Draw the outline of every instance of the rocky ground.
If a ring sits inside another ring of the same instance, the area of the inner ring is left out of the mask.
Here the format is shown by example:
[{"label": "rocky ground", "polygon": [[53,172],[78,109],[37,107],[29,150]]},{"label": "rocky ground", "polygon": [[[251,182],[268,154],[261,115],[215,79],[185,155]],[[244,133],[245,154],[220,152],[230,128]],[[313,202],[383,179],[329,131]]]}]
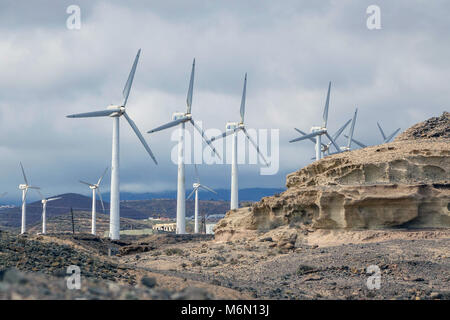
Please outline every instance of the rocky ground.
[{"label": "rocky ground", "polygon": [[[351,237],[359,240],[338,245],[322,244],[317,246],[314,232],[304,237],[298,237],[284,229],[284,235],[275,240],[265,235],[248,240],[244,239],[231,242],[213,242],[185,243],[175,246],[167,245],[137,256],[124,256],[120,258],[124,264],[138,268],[146,268],[162,274],[176,276],[226,287],[245,293],[249,293],[253,298],[268,299],[450,299],[450,230],[409,231],[405,230],[391,231],[356,231]],[[381,286],[379,290],[369,290],[366,284],[371,274],[367,274],[367,268],[372,265],[378,266],[381,273]],[[342,234],[333,236],[339,238]]]},{"label": "rocky ground", "polygon": [[[143,237],[129,237],[117,242],[86,235],[20,236],[0,231],[0,299],[250,299],[450,299],[450,230],[379,230],[325,233],[318,230],[299,235],[297,231],[287,227],[270,232],[250,234],[248,238],[227,242],[219,242],[205,236],[177,236],[168,234]],[[67,285],[67,266],[74,264],[81,268],[82,285],[80,290],[68,290]],[[369,290],[366,283],[371,275],[366,270],[372,264],[380,269],[381,283],[380,289]],[[108,257],[108,251],[111,247],[116,256]]]}]

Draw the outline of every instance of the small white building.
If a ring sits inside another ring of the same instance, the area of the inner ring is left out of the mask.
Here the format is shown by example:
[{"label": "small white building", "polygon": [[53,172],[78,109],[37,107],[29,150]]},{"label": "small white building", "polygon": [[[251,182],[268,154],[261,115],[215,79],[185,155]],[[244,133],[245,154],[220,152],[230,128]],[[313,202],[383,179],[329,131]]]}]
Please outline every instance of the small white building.
[{"label": "small white building", "polygon": [[207,223],[206,226],[206,234],[214,234],[214,233],[213,229],[216,224],[217,223]]}]

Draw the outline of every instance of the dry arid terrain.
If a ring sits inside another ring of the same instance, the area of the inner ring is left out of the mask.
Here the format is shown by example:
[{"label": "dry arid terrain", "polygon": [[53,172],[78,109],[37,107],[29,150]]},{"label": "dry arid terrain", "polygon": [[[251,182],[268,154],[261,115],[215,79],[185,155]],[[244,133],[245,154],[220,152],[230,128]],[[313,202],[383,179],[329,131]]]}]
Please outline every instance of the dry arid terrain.
[{"label": "dry arid terrain", "polygon": [[[82,233],[54,233],[36,236],[37,226],[29,235],[18,235],[9,231],[0,231],[0,299],[306,299],[450,299],[450,129],[449,113],[444,114],[411,127],[391,143],[325,157],[287,176],[287,190],[247,207],[231,211],[215,226],[215,235],[178,235],[167,233],[137,236],[123,236],[119,242]],[[81,267],[82,286],[80,290],[69,290],[66,285],[67,269],[71,264]],[[107,220],[103,215],[101,228],[107,229]],[[88,228],[89,215],[86,214],[83,230]],[[134,225],[133,219],[126,219],[124,225]],[[60,222],[70,225],[66,218]]]}]

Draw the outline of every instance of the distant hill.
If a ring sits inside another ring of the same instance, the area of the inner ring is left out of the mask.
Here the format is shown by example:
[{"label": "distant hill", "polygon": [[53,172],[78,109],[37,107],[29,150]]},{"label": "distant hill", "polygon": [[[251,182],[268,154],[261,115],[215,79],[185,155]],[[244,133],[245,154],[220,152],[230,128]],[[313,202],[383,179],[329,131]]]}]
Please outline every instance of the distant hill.
[{"label": "distant hill", "polygon": [[[71,214],[64,214],[47,219],[47,233],[72,233],[72,219]],[[74,211],[74,231],[77,233],[91,233],[91,212],[86,212]],[[120,226],[122,230],[136,229],[151,228],[151,224],[144,220],[136,220],[125,218],[121,218]],[[109,215],[100,213],[98,213],[96,221],[97,231],[97,235],[103,236],[105,232],[109,230]],[[29,233],[36,233],[41,232],[42,228],[41,221],[35,224],[30,226],[28,230]]]},{"label": "distant hill", "polygon": [[[240,201],[260,201],[264,197],[268,196],[272,196],[277,193],[280,193],[286,190],[282,188],[245,188],[239,190],[239,197]],[[177,190],[172,191],[156,192],[141,193],[137,193],[121,192],[121,200],[140,200],[163,199],[176,199],[177,195]],[[202,200],[230,201],[230,189],[214,189],[218,193],[217,195],[212,193],[201,190],[199,193]],[[191,188],[188,185],[186,195],[187,195],[191,192]],[[105,199],[109,199],[109,193],[105,193]]]},{"label": "distant hill", "polygon": [[[67,194],[57,195],[57,197],[63,198],[47,203],[47,215],[48,219],[61,215],[70,213],[70,207],[76,212],[78,211],[91,212],[92,204],[92,198],[81,195],[79,194],[69,193]],[[0,225],[7,227],[19,227],[21,224],[21,207],[14,207],[0,210]],[[42,209],[41,201],[27,203],[27,227],[41,221]],[[121,205],[121,216],[124,217],[136,219],[148,218],[140,213],[140,212],[130,208],[125,207]],[[103,212],[101,202],[97,199],[97,212]],[[109,210],[109,203],[104,201],[105,211],[107,214]]]},{"label": "distant hill", "polygon": [[[145,219],[149,217],[158,217],[176,218],[176,191],[169,191],[158,193],[121,193],[121,217],[139,220]],[[57,195],[57,197],[62,197],[62,199],[47,203],[47,215],[48,219],[69,213],[71,208],[76,212],[91,212],[92,198],[83,195],[72,193]],[[230,191],[225,189],[217,189],[218,195],[202,191],[199,192],[200,202],[200,214],[225,214],[229,209],[229,201]],[[242,204],[247,201],[259,201],[262,197],[276,194],[284,191],[283,189],[269,188],[249,188],[239,190],[239,196]],[[17,207],[0,209],[0,226],[8,228],[15,228],[20,227],[21,221],[21,207]],[[33,225],[41,221],[42,209],[41,201],[27,203],[27,226]],[[194,215],[194,201],[189,199],[186,203],[186,216],[190,216]],[[109,201],[109,193],[105,193],[103,196],[105,208],[105,213],[109,215]],[[97,199],[97,212],[102,213],[101,203]],[[191,192],[188,188],[187,194]]]},{"label": "distant hill", "polygon": [[[151,200],[128,200],[121,202],[122,205],[139,212],[145,216],[175,218],[176,216],[176,199],[153,199]],[[202,215],[203,213],[207,215],[216,214],[225,214],[229,209],[230,205],[228,201],[199,200],[199,214]],[[190,216],[194,215],[194,207],[195,205],[193,200],[186,200],[186,216]]]}]

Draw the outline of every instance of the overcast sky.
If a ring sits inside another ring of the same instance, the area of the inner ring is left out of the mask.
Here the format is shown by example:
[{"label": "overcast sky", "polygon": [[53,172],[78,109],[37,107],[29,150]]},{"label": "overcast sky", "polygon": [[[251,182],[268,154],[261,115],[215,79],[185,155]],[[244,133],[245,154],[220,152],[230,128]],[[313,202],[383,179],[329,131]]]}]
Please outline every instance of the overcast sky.
[{"label": "overcast sky", "polygon": [[[248,128],[280,129],[280,169],[278,174],[262,176],[258,165],[240,165],[240,187],[284,187],[286,174],[310,163],[315,147],[308,140],[289,145],[288,140],[297,137],[294,126],[308,132],[311,126],[320,125],[328,82],[332,81],[329,128],[332,133],[352,116],[355,107],[360,108],[354,137],[368,144],[381,143],[376,121],[389,133],[398,127],[404,128],[449,109],[450,43],[448,39],[450,2],[446,0],[416,1],[347,1],[343,0],[275,1],[195,1],[191,0],[175,1],[42,1],[0,0],[0,192],[8,192],[8,201],[20,199],[18,184],[23,183],[18,162],[23,161],[30,182],[40,186],[47,195],[69,192],[89,193],[77,179],[95,181],[111,160],[112,119],[67,119],[65,115],[96,110],[122,102],[122,91],[137,50],[143,48],[127,107],[128,112],[143,133],[168,121],[174,111],[184,111],[192,58],[196,58],[197,64],[192,114],[206,128],[224,129],[226,121],[238,121],[243,77],[248,72],[246,124]],[[121,120],[121,191],[150,192],[176,189],[177,168],[169,156],[176,142],[171,141],[172,130],[145,136],[160,164],[153,163],[127,124]],[[198,168],[203,182],[215,188],[230,188],[230,165],[203,165]],[[81,7],[81,30],[68,30],[66,8],[73,3]],[[368,6],[373,4],[381,8],[381,30],[369,30],[366,25]],[[192,182],[192,166],[187,166],[187,190]],[[109,190],[109,174],[103,189]]]}]

